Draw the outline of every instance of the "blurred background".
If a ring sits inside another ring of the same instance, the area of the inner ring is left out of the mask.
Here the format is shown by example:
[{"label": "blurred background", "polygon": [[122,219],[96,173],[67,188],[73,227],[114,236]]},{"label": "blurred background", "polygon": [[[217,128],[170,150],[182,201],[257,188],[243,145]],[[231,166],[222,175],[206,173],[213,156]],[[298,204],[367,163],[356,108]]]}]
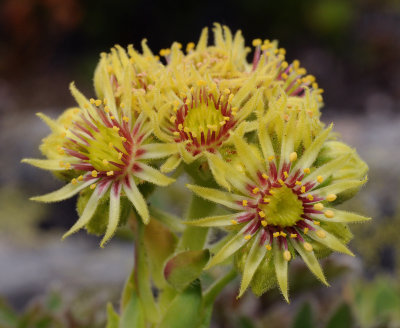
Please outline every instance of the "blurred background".
[{"label": "blurred background", "polygon": [[[100,52],[109,50],[114,44],[138,46],[142,38],[146,38],[154,52],[166,47],[176,40],[184,44],[198,39],[202,27],[218,22],[228,25],[233,31],[241,29],[249,45],[254,38],[278,39],[281,46],[287,49],[288,60],[299,59],[325,90],[322,120],[333,121],[343,140],[353,146],[370,166],[369,183],[346,208],[371,216],[375,219],[369,224],[352,225],[356,236],[351,246],[358,257],[332,256],[324,262],[332,288],[326,288],[319,284],[299,262],[291,267],[292,304],[287,305],[276,291],[257,299],[250,292],[240,301],[236,300],[237,285],[229,288],[219,300],[213,318],[213,327],[400,327],[400,92],[400,0],[271,0],[190,1],[56,0],[1,0],[0,6],[0,299],[0,327],[104,327],[106,300],[117,302],[123,282],[133,263],[132,247],[128,241],[115,239],[104,249],[98,249],[98,239],[80,233],[61,243],[60,236],[77,218],[74,199],[53,205],[41,205],[27,201],[30,196],[47,192],[61,186],[50,174],[19,163],[22,157],[41,157],[38,149],[39,141],[49,133],[48,129],[34,114],[39,111],[55,118],[66,108],[75,105],[67,87],[72,80],[89,97],[93,95],[92,76]],[[170,199],[154,199],[165,204],[186,197],[176,186],[171,188]]]}]

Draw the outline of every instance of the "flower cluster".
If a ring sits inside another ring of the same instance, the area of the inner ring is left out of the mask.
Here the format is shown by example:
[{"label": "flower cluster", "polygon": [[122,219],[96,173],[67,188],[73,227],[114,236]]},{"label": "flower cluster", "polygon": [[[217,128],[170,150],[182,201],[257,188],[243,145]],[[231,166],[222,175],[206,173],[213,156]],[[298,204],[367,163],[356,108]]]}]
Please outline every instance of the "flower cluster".
[{"label": "flower cluster", "polygon": [[[366,181],[367,166],[350,147],[337,140],[331,125],[327,128],[320,120],[323,91],[297,60],[289,64],[285,59],[285,50],[274,41],[255,39],[252,49],[246,46],[240,31],[233,35],[227,27],[214,24],[214,44],[208,45],[208,30],[204,29],[197,44],[189,43],[184,51],[181,44],[174,42],[170,49],[162,49],[159,56],[152,53],[146,42],[142,41],[142,54],[129,45],[127,50],[117,46],[102,55],[94,76],[95,97],[88,99],[71,84],[71,91],[79,107],[66,110],[56,121],[42,114],[38,115],[51,127],[51,134],[44,139],[40,148],[46,159],[28,159],[24,161],[40,168],[50,170],[69,183],[59,190],[33,199],[45,202],[59,201],[80,193],[79,219],[65,237],[89,225],[102,204],[107,203],[107,214],[101,213],[106,222],[102,245],[109,240],[121,223],[122,203],[131,205],[146,224],[150,218],[144,190],[151,185],[166,186],[175,180],[165,175],[180,166],[187,170],[196,160],[212,181],[211,185],[186,185],[194,194],[225,207],[228,214],[202,218],[185,222],[191,226],[225,229],[228,233],[223,245],[209,261],[207,269],[232,257],[242,279],[239,296],[250,286],[257,295],[277,284],[288,301],[288,262],[299,256],[319,280],[328,284],[317,260],[333,251],[353,255],[345,244],[352,238],[347,224],[369,219],[359,215],[336,209],[335,205],[353,196]],[[251,50],[254,55],[249,63],[246,58]]]}]

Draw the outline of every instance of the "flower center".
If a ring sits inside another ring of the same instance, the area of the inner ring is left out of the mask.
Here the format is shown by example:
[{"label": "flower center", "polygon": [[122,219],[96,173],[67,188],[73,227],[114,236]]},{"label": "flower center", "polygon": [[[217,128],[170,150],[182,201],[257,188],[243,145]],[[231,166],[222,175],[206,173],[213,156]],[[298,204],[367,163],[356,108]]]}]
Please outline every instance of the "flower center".
[{"label": "flower center", "polygon": [[125,148],[123,144],[123,138],[116,129],[102,126],[98,126],[99,132],[93,132],[93,139],[88,140],[89,145],[87,148],[89,160],[90,164],[98,171],[111,171],[116,169],[116,166],[111,163],[123,164],[122,157],[126,152]]},{"label": "flower center", "polygon": [[271,195],[267,204],[259,203],[259,207],[266,215],[266,219],[269,224],[278,226],[283,227],[294,226],[297,221],[301,220],[301,216],[303,213],[303,207],[302,203],[298,198],[298,197],[290,188],[285,185],[279,188],[272,188],[270,191]]}]

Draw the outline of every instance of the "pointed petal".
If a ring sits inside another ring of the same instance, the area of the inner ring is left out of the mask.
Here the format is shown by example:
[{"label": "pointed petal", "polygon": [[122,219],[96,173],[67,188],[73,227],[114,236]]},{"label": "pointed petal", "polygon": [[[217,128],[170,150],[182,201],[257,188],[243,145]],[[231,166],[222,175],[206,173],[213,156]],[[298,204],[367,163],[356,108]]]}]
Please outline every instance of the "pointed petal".
[{"label": "pointed petal", "polygon": [[249,241],[249,240],[245,239],[245,232],[253,223],[254,222],[249,222],[248,224],[244,226],[241,230],[220,249],[218,253],[214,255],[214,256],[204,269],[208,269],[217,264],[223,261],[233,254]]},{"label": "pointed petal", "polygon": [[223,215],[216,216],[212,216],[199,219],[195,219],[191,221],[185,221],[184,223],[187,225],[195,226],[208,227],[216,227],[227,226],[237,224],[232,222],[232,221],[236,220],[242,216],[246,216],[247,212],[239,212],[239,213]]},{"label": "pointed petal", "polygon": [[26,163],[39,168],[52,171],[61,171],[65,170],[65,167],[61,167],[60,164],[60,160],[41,159],[37,159],[27,158],[21,161],[22,163]]},{"label": "pointed petal", "polygon": [[162,186],[166,186],[175,181],[175,179],[170,178],[162,174],[162,173],[155,169],[145,164],[141,163],[140,162],[140,166],[141,170],[136,172],[135,171],[135,176],[146,181]]},{"label": "pointed petal", "polygon": [[[242,104],[243,101],[247,98],[249,94],[253,93],[256,88],[256,79],[257,75],[253,74],[251,78],[248,79],[235,95],[233,99],[232,100],[232,106],[240,108]],[[249,103],[248,101],[245,106]]]},{"label": "pointed petal", "polygon": [[256,271],[264,257],[267,251],[266,248],[261,245],[260,242],[262,231],[260,230],[257,235],[254,239],[253,244],[247,257],[245,265],[239,293],[238,298],[240,298],[243,294],[249,285]]},{"label": "pointed petal", "polygon": [[203,28],[203,29],[200,36],[198,43],[197,42],[196,50],[199,51],[205,50],[206,46],[207,48],[208,38],[208,28]]},{"label": "pointed petal", "polygon": [[344,191],[355,188],[359,187],[366,183],[367,179],[363,179],[365,180],[349,180],[328,185],[328,186],[317,189],[318,193],[319,196],[324,197],[325,197],[330,194],[338,194]]},{"label": "pointed petal", "polygon": [[317,226],[312,223],[308,222],[308,223],[316,229],[316,231],[309,231],[307,235],[311,237],[313,239],[333,250],[342,253],[352,256],[354,256],[354,254],[336,237],[318,226]]},{"label": "pointed petal", "polygon": [[296,172],[297,169],[307,168],[310,167],[317,157],[318,154],[324,143],[328,137],[332,129],[333,125],[331,124],[330,126],[318,135],[318,136],[309,147],[305,150],[303,154],[293,169],[293,172]]},{"label": "pointed petal", "polygon": [[326,285],[329,285],[325,277],[321,267],[313,251],[309,251],[305,250],[302,244],[296,241],[292,240],[291,241],[291,242],[293,246],[300,255],[312,273],[322,282]]},{"label": "pointed petal", "polygon": [[318,220],[329,222],[351,223],[354,222],[362,222],[367,221],[372,219],[370,217],[366,217],[355,213],[344,211],[339,210],[332,208],[324,208],[323,212],[330,211],[333,213],[333,217],[327,217],[323,214],[313,214],[313,217]]},{"label": "pointed petal", "polygon": [[106,186],[100,188],[98,187],[94,190],[87,203],[82,213],[82,214],[76,223],[63,235],[62,239],[64,239],[84,227],[90,220],[93,216],[97,208],[98,204],[100,200],[108,189],[109,185],[108,183]]},{"label": "pointed petal", "polygon": [[339,157],[331,161],[324,165],[323,165],[310,174],[306,176],[303,180],[303,183],[313,180],[316,180],[318,176],[322,176],[324,180],[330,176],[332,174],[340,169],[345,165],[352,155],[351,153]]},{"label": "pointed petal", "polygon": [[93,179],[89,181],[87,181],[79,182],[75,184],[70,183],[59,189],[53,192],[40,196],[32,197],[31,200],[42,202],[55,202],[67,199],[73,196],[83,189],[90,185],[94,183],[98,180]]},{"label": "pointed petal", "polygon": [[60,131],[64,129],[63,128],[61,125],[57,124],[57,122],[46,115],[40,112],[36,114],[39,118],[43,120],[50,128],[52,132]]},{"label": "pointed petal", "polygon": [[281,169],[285,162],[289,162],[289,158],[290,154],[294,151],[294,139],[296,130],[295,125],[296,114],[293,115],[290,115],[289,122],[287,122],[284,126],[284,127],[281,140],[281,153],[279,165]]},{"label": "pointed petal", "polygon": [[176,144],[177,143],[154,143],[152,144],[147,144],[141,147],[141,149],[146,150],[144,154],[140,156],[140,159],[156,159],[168,156],[174,154],[178,152],[178,148]]},{"label": "pointed petal", "polygon": [[248,198],[246,198],[238,195],[225,192],[216,189],[203,187],[187,184],[186,186],[192,191],[198,195],[203,198],[223,205],[229,208],[237,210],[242,210],[243,206],[238,203]]},{"label": "pointed petal", "polygon": [[125,193],[129,200],[130,200],[141,217],[144,223],[147,224],[150,220],[148,208],[145,200],[136,185],[134,180],[132,176],[129,176],[129,185],[125,184],[123,185],[123,189]]},{"label": "pointed petal", "polygon": [[163,173],[168,173],[174,170],[178,167],[181,162],[181,157],[178,155],[171,155],[167,160],[160,168],[160,171]]},{"label": "pointed petal", "polygon": [[254,181],[258,180],[257,172],[261,171],[262,169],[261,165],[262,161],[254,152],[250,147],[250,145],[246,143],[243,139],[236,135],[234,135],[233,140],[237,153],[243,164],[245,164],[246,169],[252,177]]},{"label": "pointed petal", "polygon": [[267,157],[274,156],[275,154],[274,149],[272,143],[272,142],[268,133],[268,127],[265,121],[261,119],[260,122],[258,129],[258,137],[263,155],[265,160],[269,158]]},{"label": "pointed petal", "polygon": [[97,115],[92,105],[88,99],[77,89],[74,82],[70,83],[70,90],[73,96],[77,102],[80,108],[87,108],[90,114],[95,115],[96,118],[97,116]]},{"label": "pointed petal", "polygon": [[207,153],[207,157],[210,169],[217,183],[229,191],[231,190],[231,186],[230,185],[227,181],[225,177],[225,172],[226,174],[224,162],[219,156],[213,154]]},{"label": "pointed petal", "polygon": [[289,303],[288,290],[288,261],[285,260],[281,248],[278,243],[277,239],[274,239],[273,249],[274,251],[274,263],[276,274],[277,280],[281,291],[286,301]]},{"label": "pointed petal", "polygon": [[118,226],[120,215],[120,203],[121,183],[114,183],[111,188],[110,193],[109,219],[109,221],[107,227],[106,232],[101,242],[100,246],[103,247],[106,242],[112,237],[116,230]]}]

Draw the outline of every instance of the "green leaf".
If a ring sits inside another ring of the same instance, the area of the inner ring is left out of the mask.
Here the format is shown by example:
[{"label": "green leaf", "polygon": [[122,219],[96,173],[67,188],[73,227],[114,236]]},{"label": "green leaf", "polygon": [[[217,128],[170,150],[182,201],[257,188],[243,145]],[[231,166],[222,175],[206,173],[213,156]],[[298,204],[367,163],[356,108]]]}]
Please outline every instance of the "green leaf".
[{"label": "green leaf", "polygon": [[[201,318],[199,318],[199,314],[201,310],[202,299],[201,288],[200,282],[197,280],[191,284],[181,293],[176,296],[167,310],[158,328],[181,328],[196,327],[196,326]],[[129,327],[137,327],[132,325]]]},{"label": "green leaf", "polygon": [[186,288],[191,282],[199,277],[202,272],[204,267],[209,260],[210,256],[210,252],[206,249],[205,250],[193,251],[186,251],[179,253],[170,259],[166,264],[164,268],[164,276],[168,283],[178,290],[182,290]]},{"label": "green leaf", "polygon": [[[133,290],[130,300],[121,316],[120,322],[119,324],[119,328],[133,328],[131,327],[140,328],[146,328],[145,321],[145,316],[143,308],[141,303],[136,293]],[[114,326],[108,327],[106,328],[114,328]]]},{"label": "green leaf", "polygon": [[326,328],[350,328],[354,327],[353,320],[353,319],[349,305],[345,304],[340,305],[339,307],[332,316],[329,320],[327,326],[326,324]]},{"label": "green leaf", "polygon": [[164,264],[168,257],[170,257],[173,253],[177,243],[177,237],[169,230],[163,224],[156,220],[150,220],[149,224],[145,226],[144,237],[144,243],[146,248],[153,280],[156,285],[161,288],[165,287],[166,283],[163,273]]},{"label": "green leaf", "polygon": [[11,307],[2,300],[0,298],[0,327],[13,327],[17,326],[18,319],[17,315]]},{"label": "green leaf", "polygon": [[296,315],[296,316],[293,323],[293,328],[312,328],[314,327],[312,317],[312,310],[310,305],[307,301],[307,303],[304,303]]},{"label": "green leaf", "polygon": [[107,306],[107,324],[106,328],[119,328],[119,317],[117,313],[115,311],[111,303],[108,303]]}]

